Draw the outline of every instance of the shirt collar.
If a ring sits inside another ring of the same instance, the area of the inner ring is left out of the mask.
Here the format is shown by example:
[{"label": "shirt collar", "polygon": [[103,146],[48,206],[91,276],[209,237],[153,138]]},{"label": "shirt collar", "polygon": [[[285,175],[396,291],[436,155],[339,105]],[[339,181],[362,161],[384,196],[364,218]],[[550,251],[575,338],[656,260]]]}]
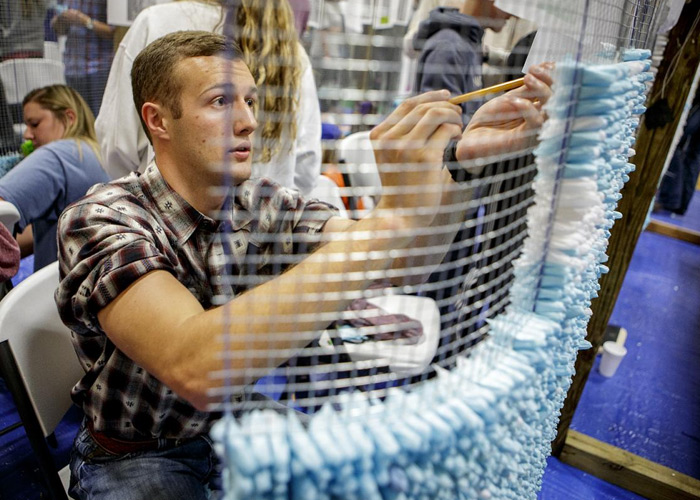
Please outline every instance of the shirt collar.
[{"label": "shirt collar", "polygon": [[180,195],[170,187],[161,174],[154,160],[147,167],[140,179],[145,193],[150,197],[164,221],[172,232],[179,244],[184,244],[198,228],[213,232],[219,227],[217,221],[203,214],[193,207]]}]

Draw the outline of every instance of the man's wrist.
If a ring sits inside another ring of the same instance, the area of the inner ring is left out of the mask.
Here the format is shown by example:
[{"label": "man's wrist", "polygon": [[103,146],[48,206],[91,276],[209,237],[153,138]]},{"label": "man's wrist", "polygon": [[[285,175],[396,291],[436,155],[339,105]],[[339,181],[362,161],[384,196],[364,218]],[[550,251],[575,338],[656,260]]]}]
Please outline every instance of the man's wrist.
[{"label": "man's wrist", "polygon": [[479,177],[472,174],[463,167],[461,165],[457,158],[456,152],[457,150],[458,141],[453,139],[450,142],[444,152],[443,160],[447,169],[455,182],[467,182]]}]

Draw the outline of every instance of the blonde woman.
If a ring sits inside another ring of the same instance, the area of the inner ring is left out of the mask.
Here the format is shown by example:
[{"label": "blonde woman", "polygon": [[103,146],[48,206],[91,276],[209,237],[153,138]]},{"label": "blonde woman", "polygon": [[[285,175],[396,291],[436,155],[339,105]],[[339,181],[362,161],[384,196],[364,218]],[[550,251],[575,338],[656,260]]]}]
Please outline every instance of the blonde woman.
[{"label": "blonde woman", "polygon": [[101,166],[98,147],[94,130],[94,116],[83,98],[73,89],[64,85],[52,85],[31,91],[23,100],[24,121],[26,126],[24,138],[33,142],[35,150],[8,173],[0,179],[0,198],[10,202],[17,207],[21,217],[15,228],[21,234],[31,224],[33,234],[34,271],[57,260],[56,227],[59,216],[66,206],[84,195],[93,184],[108,182],[109,178]]},{"label": "blonde woman", "polygon": [[[242,0],[235,25],[232,30],[243,51],[260,92],[259,128],[255,135],[257,153],[253,167],[253,176],[270,178],[282,185],[308,195],[314,187],[321,170],[320,138],[321,134],[320,110],[310,62],[297,37],[292,11],[287,0]],[[223,0],[175,1],[150,7],[139,14],[119,46],[111,69],[101,111],[95,124],[105,161],[105,168],[112,177],[117,178],[138,170],[143,171],[152,158],[153,154],[133,102],[130,75],[132,64],[139,52],[154,40],[172,32],[183,30],[223,31],[224,19]]]}]

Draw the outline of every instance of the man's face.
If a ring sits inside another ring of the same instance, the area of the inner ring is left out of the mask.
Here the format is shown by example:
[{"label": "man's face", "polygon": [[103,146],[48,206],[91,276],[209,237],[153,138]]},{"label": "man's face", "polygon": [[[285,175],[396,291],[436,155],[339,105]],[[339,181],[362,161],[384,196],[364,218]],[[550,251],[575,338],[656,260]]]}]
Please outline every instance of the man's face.
[{"label": "man's face", "polygon": [[176,119],[171,117],[168,129],[172,149],[183,172],[199,184],[203,181],[212,186],[224,184],[224,169],[232,176],[232,181],[236,186],[251,176],[252,149],[251,136],[256,128],[255,109],[257,102],[257,92],[254,80],[246,64],[241,60],[232,61],[217,56],[185,58],[178,63],[174,77],[182,79],[182,91],[180,96],[181,116]]}]

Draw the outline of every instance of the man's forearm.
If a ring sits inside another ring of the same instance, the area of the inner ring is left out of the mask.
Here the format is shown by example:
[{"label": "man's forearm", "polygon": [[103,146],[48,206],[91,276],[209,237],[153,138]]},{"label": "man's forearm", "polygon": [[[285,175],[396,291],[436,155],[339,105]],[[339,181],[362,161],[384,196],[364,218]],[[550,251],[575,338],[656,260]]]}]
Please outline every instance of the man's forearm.
[{"label": "man's forearm", "polygon": [[469,210],[469,203],[473,198],[474,189],[455,182],[454,183],[449,172],[445,167],[444,172],[444,188],[440,211],[436,216],[425,234],[416,236],[405,252],[410,254],[396,259],[391,267],[396,273],[396,277],[392,278],[392,283],[397,286],[417,284],[424,282],[427,278],[443,260]]}]

